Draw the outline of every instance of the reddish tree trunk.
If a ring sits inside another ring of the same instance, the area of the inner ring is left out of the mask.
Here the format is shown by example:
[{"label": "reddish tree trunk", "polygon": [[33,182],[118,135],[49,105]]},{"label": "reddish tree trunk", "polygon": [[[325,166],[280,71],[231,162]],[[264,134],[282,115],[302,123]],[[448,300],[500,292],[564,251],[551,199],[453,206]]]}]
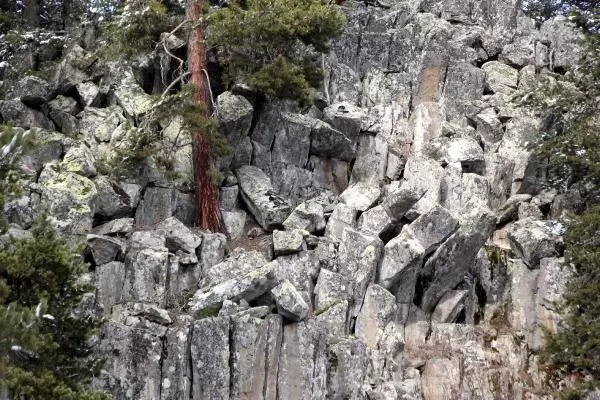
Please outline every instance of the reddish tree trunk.
[{"label": "reddish tree trunk", "polygon": [[[193,150],[194,188],[196,204],[196,225],[204,229],[208,229],[214,232],[223,232],[224,228],[219,206],[219,195],[217,186],[213,183],[209,172],[212,166],[210,150],[204,132],[192,132]],[[188,0],[187,7],[187,18],[193,23],[188,45],[188,57],[191,82],[194,88],[193,100],[202,106],[202,112],[204,117],[208,118],[210,103],[208,85],[206,74],[206,52],[202,16],[203,18],[203,0]]]}]

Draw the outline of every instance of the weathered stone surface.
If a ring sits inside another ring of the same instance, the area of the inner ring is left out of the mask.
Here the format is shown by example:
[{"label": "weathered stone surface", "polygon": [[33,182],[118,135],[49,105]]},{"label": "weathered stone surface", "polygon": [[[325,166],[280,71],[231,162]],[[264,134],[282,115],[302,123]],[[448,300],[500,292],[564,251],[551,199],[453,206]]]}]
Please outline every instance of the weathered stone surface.
[{"label": "weathered stone surface", "polygon": [[534,218],[527,218],[513,224],[508,233],[508,238],[513,252],[520,258],[531,268],[536,268],[542,258],[558,256],[562,249],[562,244],[559,236],[564,228],[558,222],[546,221],[539,221]]},{"label": "weathered stone surface", "polygon": [[312,396],[316,369],[314,357],[316,349],[318,345],[313,339],[313,334],[310,325],[304,321],[297,323],[284,325],[283,332],[283,338],[279,361],[279,373],[277,379],[277,388],[278,398],[293,399],[310,399]]},{"label": "weathered stone surface", "polygon": [[299,114],[283,113],[280,123],[280,128],[276,133],[272,149],[272,161],[294,166],[302,168],[306,166],[309,158],[310,140],[312,125],[316,122],[312,118]]},{"label": "weathered stone surface", "polygon": [[329,348],[328,371],[329,371],[326,390],[327,392],[327,398],[334,398],[357,399],[362,397],[363,388],[362,386],[367,375],[368,367],[368,352],[363,341],[356,339],[352,339],[348,338],[334,344]]},{"label": "weathered stone surface", "polygon": [[405,227],[398,236],[386,244],[381,264],[379,268],[377,280],[383,287],[390,288],[399,281],[406,275],[403,279],[413,281],[416,276],[412,279],[409,278],[414,275],[413,271],[416,271],[421,265],[426,250],[411,230]]},{"label": "weathered stone surface", "polygon": [[202,237],[199,235],[193,232],[175,217],[170,217],[158,224],[156,229],[164,232],[167,248],[179,257],[179,261],[184,264],[193,264],[198,262],[196,255],[196,251],[200,246],[202,242]]},{"label": "weathered stone surface", "polygon": [[321,121],[317,121],[312,127],[312,138],[310,148],[311,153],[319,156],[337,158],[342,160],[351,161],[356,155],[356,140],[350,138],[345,134],[335,129],[330,125]]},{"label": "weathered stone surface", "polygon": [[536,325],[530,345],[533,349],[540,349],[546,342],[547,338],[546,331],[555,332],[560,328],[564,318],[558,305],[566,292],[568,283],[572,279],[574,271],[571,266],[564,263],[565,260],[561,258],[545,258],[540,261],[540,269],[537,282],[536,301]]},{"label": "weathered stone surface", "polygon": [[177,193],[173,188],[149,187],[145,191],[142,199],[136,211],[135,220],[136,227],[154,227],[159,223],[172,216],[175,210],[177,203]]},{"label": "weathered stone surface", "polygon": [[197,291],[189,302],[190,312],[197,316],[201,315],[220,308],[223,301],[228,300],[238,301],[239,300],[252,301],[270,290],[278,284],[275,275],[275,263],[269,263],[257,269],[238,276],[232,277],[210,288],[201,289]]},{"label": "weathered stone surface", "polygon": [[507,65],[497,61],[490,61],[482,66],[482,68],[486,73],[486,87],[490,90],[496,93],[505,93],[507,94],[517,88],[519,74],[517,70]]},{"label": "weathered stone surface", "polygon": [[[267,263],[264,255],[257,251],[242,251],[234,250],[226,260],[210,265],[205,265],[204,278],[201,286],[211,285],[215,285],[223,282],[235,276],[239,276],[260,268]],[[205,247],[207,238],[205,235],[204,239],[203,248]]]},{"label": "weathered stone surface", "polygon": [[274,191],[270,180],[266,174],[256,167],[250,166],[245,166],[235,171],[240,186],[242,197],[251,212],[262,227],[267,230],[272,230],[282,225],[284,221],[289,215],[291,208],[287,201],[278,196]]},{"label": "weathered stone surface", "polygon": [[84,135],[88,142],[93,142],[97,141],[104,142],[110,142],[114,135],[118,131],[117,127],[119,127],[125,120],[122,114],[122,110],[118,107],[112,107],[105,109],[91,107],[87,107],[80,115],[79,131]]},{"label": "weathered stone surface", "polygon": [[304,235],[303,231],[299,230],[286,231],[282,231],[275,230],[273,233],[273,248],[275,256],[277,256],[295,253],[301,251],[304,246]]},{"label": "weathered stone surface", "polygon": [[308,231],[310,234],[324,230],[326,225],[325,220],[323,206],[316,201],[311,201],[309,200],[297,206],[283,223],[286,230],[298,229]]},{"label": "weathered stone surface", "polygon": [[334,104],[328,107],[324,111],[324,120],[330,124],[333,127],[344,134],[349,139],[355,143],[358,139],[362,123],[362,122],[366,115],[364,110],[348,102],[344,102],[342,103]]},{"label": "weathered stone surface", "polygon": [[232,366],[231,398],[239,398],[276,400],[276,391],[279,356],[282,338],[283,327],[281,315],[270,315],[264,320],[247,315],[237,315],[232,318],[231,336],[232,340],[230,344],[233,362]]},{"label": "weathered stone surface", "polygon": [[309,308],[308,304],[304,301],[303,297],[289,281],[287,279],[271,290],[274,299],[277,305],[278,312],[284,317],[293,321],[299,321],[305,319],[308,314]]},{"label": "weathered stone surface", "polygon": [[349,207],[359,211],[365,211],[372,207],[379,198],[381,194],[381,190],[378,186],[361,183],[358,183],[346,189],[340,196],[340,200],[344,202]]},{"label": "weathered stone surface", "polygon": [[460,163],[462,167],[463,172],[467,172],[482,173],[485,168],[484,154],[482,149],[476,140],[470,137],[459,137],[450,139],[444,150],[445,150],[445,158],[448,163]]},{"label": "weathered stone surface", "polygon": [[314,290],[315,298],[314,311],[316,314],[320,314],[336,304],[347,300],[351,295],[351,285],[348,278],[342,275],[323,268],[320,271]]},{"label": "weathered stone surface", "polygon": [[51,94],[51,89],[49,83],[42,79],[34,76],[25,76],[16,83],[13,94],[17,97],[24,103],[29,106],[36,107],[48,101]]},{"label": "weathered stone surface", "polygon": [[77,234],[84,234],[88,232],[92,229],[95,201],[97,194],[96,188],[92,181],[82,176],[69,172],[56,172],[57,165],[49,164],[43,169],[38,181],[42,190],[41,204],[58,222],[60,230],[66,233]]},{"label": "weathered stone surface", "polygon": [[191,343],[192,374],[193,378],[192,395],[193,400],[216,399],[228,399],[230,395],[230,367],[229,363],[230,355],[229,345],[230,325],[229,318],[206,318],[194,322]]},{"label": "weathered stone surface", "polygon": [[346,228],[343,233],[339,249],[339,273],[348,277],[353,285],[351,303],[351,315],[355,316],[358,314],[362,300],[369,284],[374,281],[377,272],[377,268],[383,251],[383,242],[379,238],[363,234],[352,229]]},{"label": "weathered stone surface", "polygon": [[167,286],[168,262],[168,250],[165,246],[165,239],[164,234],[149,231],[147,232],[134,232],[130,242],[130,247],[126,255],[125,261],[126,267],[126,273],[124,289],[124,296],[126,300],[154,303],[158,305],[163,305],[165,301]]},{"label": "weathered stone surface", "polygon": [[126,248],[125,243],[121,240],[107,236],[103,236],[91,234],[87,234],[87,245],[91,252],[95,265],[99,265],[106,264],[113,261],[117,261],[124,255]]},{"label": "weathered stone surface", "polygon": [[445,293],[462,281],[464,274],[468,270],[475,259],[478,252],[490,236],[495,225],[495,216],[489,209],[474,207],[461,218],[461,227],[445,241],[428,260],[424,268],[431,273],[433,277],[430,285],[424,293],[422,307],[425,312],[432,312],[438,302]]},{"label": "weathered stone surface", "polygon": [[355,332],[357,337],[363,340],[367,347],[376,350],[383,335],[383,332],[387,325],[394,317],[397,309],[395,297],[389,292],[381,286],[374,284],[370,284],[366,292],[363,304],[356,320]]},{"label": "weathered stone surface", "polygon": [[219,195],[220,207],[221,209],[227,211],[231,211],[237,208],[238,204],[239,187],[236,185],[231,186],[220,187],[220,197]]},{"label": "weathered stone surface", "polygon": [[393,191],[385,197],[382,203],[382,206],[393,221],[399,221],[417,202],[422,194],[421,194],[407,186],[400,186],[399,188]]},{"label": "weathered stone surface", "polygon": [[162,360],[161,383],[161,400],[177,400],[183,398],[189,399],[191,395],[192,377],[191,365],[189,361],[191,334],[192,319],[188,316],[180,316],[175,322],[167,331],[164,340]]},{"label": "weathered stone surface", "polygon": [[94,177],[97,173],[95,166],[95,158],[89,148],[85,144],[77,147],[73,147],[68,150],[60,164],[61,169],[68,172],[72,172],[90,178]]},{"label": "weathered stone surface", "polygon": [[3,121],[7,122],[12,121],[15,125],[26,129],[33,128],[39,128],[43,129],[54,130],[54,124],[41,112],[28,107],[18,99],[11,100],[5,100],[0,103],[0,114],[2,117]]},{"label": "weathered stone surface", "polygon": [[113,306],[121,302],[123,294],[123,290],[125,279],[125,263],[115,261],[107,264],[97,266],[96,269],[96,304],[102,311],[104,315],[110,315],[112,311]]},{"label": "weathered stone surface", "polygon": [[238,239],[244,235],[244,228],[246,223],[247,217],[247,213],[242,210],[235,210],[233,211],[222,211],[222,216],[224,225],[230,238],[234,240]]},{"label": "weathered stone surface", "polygon": [[97,227],[93,228],[92,233],[98,235],[124,235],[132,232],[133,230],[134,218],[121,218],[119,219],[114,219],[108,222]]},{"label": "weathered stone surface", "polygon": [[428,361],[425,366],[423,373],[422,380],[423,399],[427,400],[459,398],[460,394],[459,388],[455,383],[460,381],[460,365],[458,359],[435,358]]},{"label": "weathered stone surface", "polygon": [[121,186],[104,176],[98,176],[94,181],[98,194],[96,201],[96,214],[108,219],[127,217],[133,214],[133,208],[131,198],[122,188]]},{"label": "weathered stone surface", "polygon": [[432,315],[432,322],[447,323],[453,323],[464,308],[464,302],[468,292],[464,290],[455,290],[453,291],[449,291],[443,295],[436,307]]},{"label": "weathered stone surface", "polygon": [[327,223],[325,235],[336,239],[341,240],[343,233],[346,228],[354,228],[356,223],[356,219],[358,212],[356,209],[350,207],[343,203],[339,203],[335,208]]},{"label": "weathered stone surface", "polygon": [[145,93],[135,80],[132,73],[128,71],[119,84],[113,94],[115,100],[130,117],[137,118],[144,114],[151,109],[154,102],[151,96]]},{"label": "weathered stone surface", "polygon": [[103,372],[95,385],[108,389],[117,398],[130,400],[141,399],[160,399],[161,377],[161,365],[163,345],[163,341],[166,331],[165,327],[147,321],[141,317],[128,316],[125,310],[116,310],[112,320],[108,321],[102,330],[99,353],[107,359],[103,367]]},{"label": "weathered stone surface", "polygon": [[358,229],[361,231],[374,236],[380,236],[383,234],[388,232],[393,229],[395,225],[391,217],[382,205],[379,205],[361,214],[358,223]]},{"label": "weathered stone surface", "polygon": [[204,233],[202,244],[199,254],[199,258],[201,263],[205,269],[210,268],[223,260],[225,255],[227,240],[226,236],[220,233]]}]

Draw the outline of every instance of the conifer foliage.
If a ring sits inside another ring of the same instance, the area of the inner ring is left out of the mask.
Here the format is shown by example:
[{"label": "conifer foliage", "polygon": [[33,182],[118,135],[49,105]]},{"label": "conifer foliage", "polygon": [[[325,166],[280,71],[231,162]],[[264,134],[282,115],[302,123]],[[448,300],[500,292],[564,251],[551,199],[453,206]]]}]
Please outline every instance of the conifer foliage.
[{"label": "conifer foliage", "polygon": [[327,51],[329,41],[344,31],[345,17],[338,7],[334,6],[323,0],[248,0],[230,2],[227,6],[209,14],[207,18],[207,38],[209,45],[218,47],[222,51],[227,77],[232,82],[243,81],[272,96],[298,100],[303,104],[311,101],[311,88],[317,87],[321,82],[321,74],[319,53]]}]

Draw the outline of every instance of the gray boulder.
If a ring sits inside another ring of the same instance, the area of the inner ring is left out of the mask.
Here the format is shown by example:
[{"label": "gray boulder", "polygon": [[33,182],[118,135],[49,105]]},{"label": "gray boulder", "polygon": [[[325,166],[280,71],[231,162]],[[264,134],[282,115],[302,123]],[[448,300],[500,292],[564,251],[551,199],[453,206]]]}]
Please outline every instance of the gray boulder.
[{"label": "gray boulder", "polygon": [[26,76],[18,81],[14,89],[14,95],[27,105],[33,107],[37,107],[50,100],[51,91],[50,84],[43,79],[33,76]]},{"label": "gray boulder", "polygon": [[342,275],[323,268],[319,271],[319,275],[314,289],[315,299],[314,310],[315,314],[320,314],[336,304],[346,301],[351,295],[351,285],[348,278]]},{"label": "gray boulder", "polygon": [[375,284],[370,284],[366,292],[363,304],[356,320],[355,332],[357,337],[363,340],[367,347],[373,349],[377,349],[387,324],[394,319],[397,308],[395,296],[382,287]]},{"label": "gray boulder", "polygon": [[91,252],[95,265],[102,265],[113,261],[117,261],[124,255],[126,248],[125,243],[121,240],[107,236],[103,236],[91,234],[87,234],[87,245]]},{"label": "gray boulder", "polygon": [[304,240],[305,232],[299,230],[285,231],[273,230],[273,247],[274,255],[277,256],[285,255],[300,252],[305,246]]},{"label": "gray boulder", "polygon": [[14,99],[10,100],[5,100],[0,103],[0,114],[4,122],[12,122],[17,126],[27,129],[32,128],[37,128],[50,130],[54,130],[54,125],[42,112],[28,107],[19,99]]},{"label": "gray boulder", "polygon": [[207,318],[194,321],[191,342],[191,358],[193,382],[192,393],[193,399],[230,399],[230,348],[230,318]]},{"label": "gray boulder", "polygon": [[289,203],[274,192],[273,187],[269,178],[266,174],[256,167],[252,166],[244,166],[236,171],[236,176],[239,182],[242,196],[251,213],[253,214],[259,224],[265,229],[270,231],[282,225],[285,220],[288,216],[291,210]]},{"label": "gray boulder", "polygon": [[287,280],[286,280],[270,291],[277,305],[278,312],[284,317],[293,321],[300,321],[304,319],[308,316],[309,306],[294,286]]},{"label": "gray boulder", "polygon": [[562,250],[562,242],[560,235],[564,229],[560,223],[549,221],[539,221],[531,217],[514,223],[509,230],[508,237],[511,248],[515,255],[520,258],[531,268],[537,268],[541,259],[543,258],[559,256]]},{"label": "gray boulder", "polygon": [[359,211],[366,211],[374,205],[380,197],[381,191],[379,186],[362,183],[358,183],[346,189],[340,196],[340,200],[346,204],[349,207]]},{"label": "gray boulder", "polygon": [[172,252],[178,256],[179,260],[182,264],[194,264],[198,262],[196,251],[202,243],[202,237],[199,235],[193,232],[175,217],[170,217],[160,223],[156,226],[157,230],[164,232],[166,243],[166,247]]},{"label": "gray boulder", "polygon": [[326,225],[323,206],[316,201],[308,201],[304,202],[297,206],[283,223],[286,230],[300,229],[312,233],[318,232],[324,230]]}]

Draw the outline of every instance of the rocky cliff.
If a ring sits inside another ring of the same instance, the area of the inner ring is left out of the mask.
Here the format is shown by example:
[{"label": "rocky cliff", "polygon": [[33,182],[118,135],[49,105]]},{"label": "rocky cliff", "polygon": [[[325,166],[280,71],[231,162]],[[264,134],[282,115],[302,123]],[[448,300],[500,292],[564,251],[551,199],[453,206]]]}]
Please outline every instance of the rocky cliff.
[{"label": "rocky cliff", "polygon": [[[157,156],[143,163],[133,179],[119,181],[104,175],[104,167],[119,149],[126,149],[153,100],[148,93],[164,90],[163,68],[173,60],[160,48],[130,67],[94,59],[88,35],[65,52],[51,80],[23,76],[0,104],[1,116],[27,129],[36,128],[43,142],[26,157],[23,167],[30,177],[24,196],[6,205],[12,235],[28,228],[34,215],[42,209],[50,212],[58,229],[70,237],[85,239],[97,291],[90,294],[84,307],[108,318],[98,342],[98,352],[107,359],[102,376],[93,383],[112,392],[117,400],[300,399],[548,399],[536,352],[544,342],[543,328],[554,329],[561,323],[553,302],[560,297],[570,273],[561,258],[561,214],[572,202],[543,188],[544,168],[527,148],[540,128],[540,121],[517,101],[534,87],[538,74],[564,73],[579,59],[578,36],[563,18],[551,20],[539,27],[519,13],[519,0],[387,0],[391,8],[346,3],[347,30],[323,59],[326,80],[314,106],[304,110],[288,102],[259,100],[242,85],[217,97],[221,130],[236,149],[220,166],[228,172],[221,188],[221,205],[229,236],[190,229],[194,208],[190,191],[191,145],[177,118],[163,122],[163,149],[171,154],[171,175],[158,168]],[[43,62],[60,56],[61,38],[30,37],[18,60]],[[186,50],[176,38],[168,42],[172,52]]]}]

